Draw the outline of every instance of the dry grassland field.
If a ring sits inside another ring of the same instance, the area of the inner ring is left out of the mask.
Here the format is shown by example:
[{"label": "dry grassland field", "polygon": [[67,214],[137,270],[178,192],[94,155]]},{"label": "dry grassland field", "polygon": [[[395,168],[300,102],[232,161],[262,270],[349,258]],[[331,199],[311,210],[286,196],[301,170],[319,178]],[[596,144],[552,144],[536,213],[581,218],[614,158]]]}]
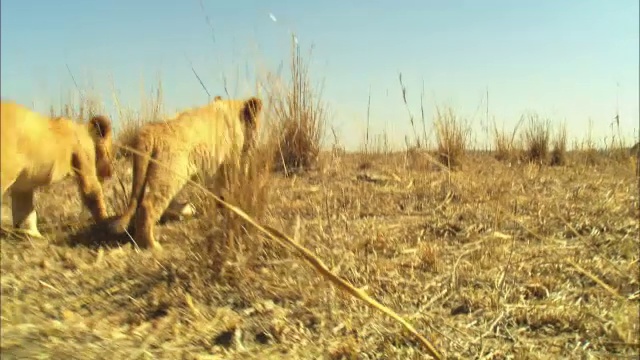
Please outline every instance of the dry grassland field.
[{"label": "dry grassland field", "polygon": [[[297,231],[296,240],[323,260],[333,272],[359,287],[406,318],[449,359],[492,358],[540,359],[557,358],[638,358],[638,188],[632,167],[626,162],[601,161],[596,165],[575,164],[562,167],[541,167],[526,164],[510,166],[487,155],[468,155],[461,170],[450,173],[424,164],[426,155],[415,152],[372,155],[323,153],[316,169],[286,177],[279,173],[271,174],[270,189],[262,221],[291,234]],[[37,193],[42,228],[50,242],[29,241],[6,237],[1,240],[2,310],[2,359],[229,359],[302,358],[415,359],[428,357],[418,343],[389,318],[335,289],[294,253],[250,231],[235,243],[225,242],[222,216],[197,216],[158,227],[164,251],[160,258],[135,251],[131,245],[86,246],[101,236],[76,223],[82,208],[71,179]],[[114,200],[120,188],[116,179],[105,184],[108,199]],[[130,183],[126,163],[119,163],[123,183]],[[9,212],[5,199],[3,217]]]},{"label": "dry grassland field", "polygon": [[[25,239],[6,230],[0,240],[1,302],[1,358],[11,359],[425,359],[435,357],[455,359],[638,359],[640,333],[638,156],[625,144],[599,149],[590,140],[568,152],[566,132],[553,133],[544,121],[532,116],[517,137],[495,131],[491,152],[471,150],[470,135],[452,113],[439,113],[434,120],[435,141],[392,151],[382,146],[366,145],[362,151],[345,153],[338,145],[320,152],[320,129],[327,119],[294,61],[292,90],[270,98],[263,115],[273,131],[246,160],[247,167],[225,168],[224,200],[242,209],[259,224],[280,230],[326,265],[329,271],[397,313],[433,346],[433,351],[397,321],[336,286],[291,244],[268,236],[219,203],[206,191],[212,177],[205,176],[178,195],[195,206],[196,215],[158,224],[156,235],[164,251],[139,250],[127,239],[109,235],[101,225],[92,222],[72,177],[39,190],[35,196],[43,240]],[[119,150],[114,163],[115,175],[102,185],[111,216],[123,212],[132,181],[130,154]],[[139,124],[134,121],[118,130],[118,144],[127,144]],[[8,193],[2,204],[2,229],[12,229]]]}]

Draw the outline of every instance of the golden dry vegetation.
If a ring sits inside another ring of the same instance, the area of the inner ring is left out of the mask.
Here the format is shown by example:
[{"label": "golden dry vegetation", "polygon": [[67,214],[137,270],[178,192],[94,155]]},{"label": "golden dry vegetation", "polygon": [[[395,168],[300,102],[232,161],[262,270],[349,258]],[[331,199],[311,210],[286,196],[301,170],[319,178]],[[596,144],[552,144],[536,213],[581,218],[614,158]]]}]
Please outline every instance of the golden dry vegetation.
[{"label": "golden dry vegetation", "polygon": [[[371,156],[366,170],[361,170],[361,156],[324,154],[322,168],[293,176],[272,175],[265,222],[292,234],[296,216],[300,216],[299,242],[328,264],[333,271],[400,313],[450,358],[509,358],[581,358],[591,355],[600,358],[638,354],[638,196],[632,168],[621,163],[544,168],[528,165],[510,167],[485,155],[475,155],[460,172],[412,170],[410,156],[402,154]],[[43,231],[47,231],[52,244],[2,238],[2,358],[36,358],[38,354],[48,354],[49,358],[197,358],[208,353],[211,358],[341,358],[421,358],[422,349],[402,335],[400,326],[337,291],[290,252],[253,234],[226,248],[220,223],[206,216],[159,227],[165,254],[158,260],[129,246],[94,247],[69,243],[71,239],[90,236],[83,227],[73,226],[81,207],[73,184],[67,181],[39,193],[38,201]],[[118,186],[113,182],[105,185],[112,194]]]},{"label": "golden dry vegetation", "polygon": [[[325,263],[331,271],[403,316],[448,359],[632,358],[639,356],[639,211],[637,160],[621,150],[619,156],[589,148],[566,153],[566,131],[555,133],[532,117],[520,138],[496,130],[494,152],[470,151],[467,132],[451,112],[439,112],[436,152],[417,147],[395,152],[367,147],[366,152],[345,153],[338,148],[319,152],[318,142],[324,114],[307,85],[305,72],[294,73],[293,84],[305,84],[285,93],[268,93],[270,108],[265,115],[273,124],[261,149],[245,169],[224,169],[229,181],[224,198],[262,223],[284,231]],[[198,213],[194,218],[168,222],[158,227],[158,238],[165,250],[160,254],[136,250],[126,239],[116,239],[89,222],[71,178],[36,193],[41,230],[49,241],[33,241],[3,234],[0,255],[2,315],[1,357],[5,359],[426,359],[427,351],[396,322],[340,291],[316,272],[289,247],[271,241],[229,211],[218,206],[208,193],[191,184],[181,196],[194,202]],[[111,213],[121,211],[131,182],[130,163],[124,154],[115,162],[117,176],[104,184]],[[10,224],[7,199],[3,199],[3,228]],[[455,168],[452,172],[436,160]],[[199,184],[210,183],[206,175]]]}]

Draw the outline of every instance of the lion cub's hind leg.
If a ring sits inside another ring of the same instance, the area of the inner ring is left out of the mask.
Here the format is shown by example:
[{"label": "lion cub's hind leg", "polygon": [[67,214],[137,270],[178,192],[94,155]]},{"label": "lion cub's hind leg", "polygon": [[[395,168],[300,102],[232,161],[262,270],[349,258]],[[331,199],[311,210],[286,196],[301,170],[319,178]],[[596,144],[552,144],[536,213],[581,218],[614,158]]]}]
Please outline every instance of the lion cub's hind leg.
[{"label": "lion cub's hind leg", "polygon": [[156,240],[154,233],[156,224],[172,202],[174,198],[186,184],[190,175],[189,170],[188,156],[173,155],[171,161],[164,161],[158,158],[158,161],[169,166],[170,170],[166,169],[154,163],[150,164],[147,171],[147,190],[138,206],[135,218],[135,234],[134,239],[140,248],[162,249]]},{"label": "lion cub's hind leg", "polygon": [[34,189],[29,189],[29,186],[16,186],[16,182],[20,183],[20,176],[23,168],[19,165],[23,159],[19,155],[12,151],[8,150],[2,154],[2,170],[0,173],[0,196],[4,197],[10,189],[11,191],[11,210],[14,230],[25,235],[35,238],[44,238],[37,227],[37,215],[35,211],[34,196]]},{"label": "lion cub's hind leg", "polygon": [[4,196],[4,195],[13,184],[14,184],[18,177],[18,173],[14,172],[13,170],[10,174],[7,170],[3,169],[2,171],[3,171],[0,175],[0,196]]},{"label": "lion cub's hind leg", "polygon": [[136,140],[135,149],[143,154],[134,154],[132,162],[132,184],[129,202],[127,207],[124,212],[117,217],[111,224],[111,231],[117,234],[121,234],[131,230],[131,221],[137,210],[141,198],[145,189],[145,180],[147,177],[147,172],[152,154],[152,142],[143,134],[139,134]]},{"label": "lion cub's hind leg", "polygon": [[11,199],[12,197],[12,215],[14,228],[19,232],[34,238],[44,238],[37,227],[37,215],[35,210],[34,195],[34,190],[22,190],[12,189]]}]

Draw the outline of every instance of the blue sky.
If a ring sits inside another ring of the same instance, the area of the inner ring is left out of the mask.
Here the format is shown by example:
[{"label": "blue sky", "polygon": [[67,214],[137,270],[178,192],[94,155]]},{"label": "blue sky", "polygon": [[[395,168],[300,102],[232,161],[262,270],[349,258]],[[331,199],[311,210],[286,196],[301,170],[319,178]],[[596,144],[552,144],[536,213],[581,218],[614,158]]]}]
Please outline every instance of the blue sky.
[{"label": "blue sky", "polygon": [[[412,134],[397,75],[402,72],[411,111],[419,116],[422,83],[428,124],[432,122],[435,106],[450,106],[473,125],[479,142],[484,139],[480,127],[485,118],[487,86],[489,93],[489,116],[510,130],[524,112],[534,111],[558,124],[566,121],[570,137],[584,138],[590,118],[598,140],[610,135],[618,101],[622,132],[631,141],[639,126],[639,2],[635,0],[536,0],[362,1],[232,1],[192,0],[82,1],[6,0],[1,4],[1,98],[18,101],[45,113],[77,90],[66,67],[70,69],[83,92],[89,90],[104,101],[106,112],[118,121],[113,101],[113,86],[123,107],[138,109],[142,92],[149,94],[159,78],[163,79],[166,112],[206,103],[207,97],[190,69],[190,60],[212,94],[223,94],[222,74],[228,78],[231,96],[243,97],[255,93],[255,74],[277,70],[282,61],[287,66],[290,53],[290,31],[296,32],[303,52],[314,46],[311,66],[312,80],[323,88],[323,97],[330,109],[330,123],[348,149],[361,145],[365,134],[368,92],[371,88],[371,133],[387,132],[392,142],[401,146],[405,135]],[[205,15],[209,16],[212,26],[207,25]]]}]

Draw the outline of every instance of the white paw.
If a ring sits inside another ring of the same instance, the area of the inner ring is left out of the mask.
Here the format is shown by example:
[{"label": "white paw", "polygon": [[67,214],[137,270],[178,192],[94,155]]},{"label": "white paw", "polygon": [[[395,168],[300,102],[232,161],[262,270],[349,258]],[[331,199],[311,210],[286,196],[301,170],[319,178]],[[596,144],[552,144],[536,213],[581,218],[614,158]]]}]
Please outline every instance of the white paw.
[{"label": "white paw", "polygon": [[44,239],[44,236],[40,233],[38,229],[21,229],[19,228],[14,231],[18,234],[29,237],[35,239]]}]

